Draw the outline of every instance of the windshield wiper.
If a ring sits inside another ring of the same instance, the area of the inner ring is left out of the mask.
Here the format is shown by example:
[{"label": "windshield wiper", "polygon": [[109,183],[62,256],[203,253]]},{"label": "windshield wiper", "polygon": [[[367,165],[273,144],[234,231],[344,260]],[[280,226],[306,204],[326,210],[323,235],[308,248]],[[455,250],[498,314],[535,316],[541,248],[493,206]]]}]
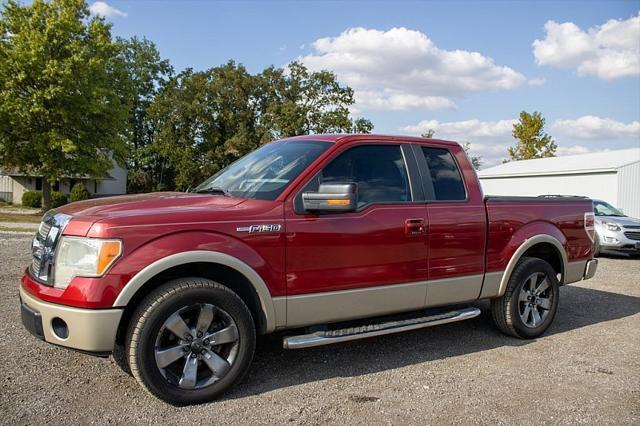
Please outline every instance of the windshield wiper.
[{"label": "windshield wiper", "polygon": [[210,188],[205,188],[195,191],[197,193],[220,194],[231,198],[231,194],[226,190],[222,188],[218,187],[212,187]]}]

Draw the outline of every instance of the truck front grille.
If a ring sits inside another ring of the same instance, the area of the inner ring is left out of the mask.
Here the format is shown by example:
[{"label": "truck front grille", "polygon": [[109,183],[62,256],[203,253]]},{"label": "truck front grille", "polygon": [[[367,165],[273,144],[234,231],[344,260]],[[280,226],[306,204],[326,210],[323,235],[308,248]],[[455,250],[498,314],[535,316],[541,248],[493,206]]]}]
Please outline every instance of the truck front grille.
[{"label": "truck front grille", "polygon": [[55,248],[61,234],[71,217],[51,210],[45,214],[31,245],[32,261],[29,269],[32,276],[42,283],[48,285],[53,285],[53,273]]},{"label": "truck front grille", "polygon": [[624,232],[624,235],[631,240],[640,241],[640,232],[636,232],[626,231],[628,232]]}]

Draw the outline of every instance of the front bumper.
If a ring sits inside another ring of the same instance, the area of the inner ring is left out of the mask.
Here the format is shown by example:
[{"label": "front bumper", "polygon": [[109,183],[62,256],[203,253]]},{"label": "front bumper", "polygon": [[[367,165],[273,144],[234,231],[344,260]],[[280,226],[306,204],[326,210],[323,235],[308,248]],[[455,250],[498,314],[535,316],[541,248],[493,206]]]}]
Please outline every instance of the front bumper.
[{"label": "front bumper", "polygon": [[601,230],[599,233],[599,239],[600,249],[606,251],[613,251],[631,253],[640,253],[640,241],[630,238],[625,235],[626,230],[617,231]]},{"label": "front bumper", "polygon": [[124,309],[88,309],[76,308],[42,301],[29,294],[20,286],[21,311],[22,321],[26,329],[36,336],[50,343],[75,349],[82,351],[100,353],[107,353],[113,350],[117,331]]}]

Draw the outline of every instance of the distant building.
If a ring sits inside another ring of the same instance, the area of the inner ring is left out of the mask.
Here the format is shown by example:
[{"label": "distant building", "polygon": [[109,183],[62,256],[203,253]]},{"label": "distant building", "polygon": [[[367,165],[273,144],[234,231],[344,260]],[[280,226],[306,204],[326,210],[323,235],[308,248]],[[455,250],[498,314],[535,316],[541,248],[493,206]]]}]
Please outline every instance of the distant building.
[{"label": "distant building", "polygon": [[566,195],[578,195],[603,200],[623,210],[625,214],[634,217],[640,217],[640,148],[623,149],[578,155],[509,162],[504,164],[482,170],[478,173],[483,190],[486,195],[510,195],[533,196],[549,194]]},{"label": "distant building", "polygon": [[[127,171],[115,164],[114,168],[108,171],[104,178],[100,179],[93,179],[88,177],[78,176],[75,177],[67,176],[60,177],[57,182],[52,183],[53,190],[62,192],[66,194],[70,194],[71,189],[77,182],[81,182],[84,186],[92,195],[92,197],[97,197],[126,194]],[[22,173],[16,170],[0,170],[0,200],[11,202],[17,204],[21,203],[23,193],[30,190],[42,190],[42,177],[36,174]]]}]

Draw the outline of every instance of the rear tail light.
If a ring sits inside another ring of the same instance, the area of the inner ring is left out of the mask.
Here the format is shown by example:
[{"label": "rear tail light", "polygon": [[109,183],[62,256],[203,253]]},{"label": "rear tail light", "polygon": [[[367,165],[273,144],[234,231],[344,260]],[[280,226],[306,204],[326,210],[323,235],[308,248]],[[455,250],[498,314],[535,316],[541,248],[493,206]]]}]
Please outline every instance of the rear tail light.
[{"label": "rear tail light", "polygon": [[585,212],[584,215],[584,228],[586,233],[592,242],[594,242],[595,238],[595,216],[593,212]]}]

